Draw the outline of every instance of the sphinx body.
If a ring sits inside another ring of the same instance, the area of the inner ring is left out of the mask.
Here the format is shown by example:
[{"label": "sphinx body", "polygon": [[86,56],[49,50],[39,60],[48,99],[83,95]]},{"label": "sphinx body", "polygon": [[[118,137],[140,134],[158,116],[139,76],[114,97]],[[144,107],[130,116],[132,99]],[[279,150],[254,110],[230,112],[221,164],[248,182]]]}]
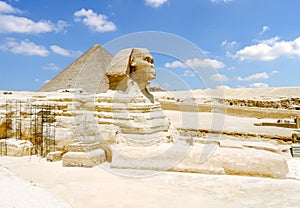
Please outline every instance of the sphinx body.
[{"label": "sphinx body", "polygon": [[[109,89],[106,93],[102,93],[94,95],[78,95],[76,107],[77,122],[75,127],[76,137],[79,143],[74,146],[84,146],[96,148],[101,147],[106,149],[106,154],[109,154],[110,161],[121,152],[129,157],[136,157],[132,153],[132,148],[137,148],[140,156],[148,157],[143,148],[155,147],[160,149],[161,145],[174,143],[176,131],[172,126],[168,118],[164,115],[159,102],[155,101],[154,97],[149,90],[150,81],[155,79],[156,75],[153,63],[153,57],[147,49],[139,48],[127,49],[122,50],[114,56],[106,71],[106,75],[109,81]],[[70,152],[66,154],[65,166],[76,166],[72,158],[77,155]],[[103,161],[93,157],[96,151],[92,150],[90,158],[95,161]],[[98,129],[91,130],[88,126],[98,126]],[[72,145],[70,149],[76,149]],[[92,132],[87,135],[86,131]],[[93,117],[94,115],[95,119],[89,119]],[[95,96],[92,100],[91,96]],[[94,105],[94,109],[90,108]]]},{"label": "sphinx body", "polygon": [[116,139],[118,143],[122,142],[128,145],[138,144],[144,146],[172,141],[174,140],[174,136],[172,136],[174,130],[168,118],[164,115],[159,102],[155,101],[154,97],[149,90],[150,81],[156,78],[156,74],[154,66],[154,61],[152,56],[148,50],[144,48],[132,48],[122,50],[114,56],[106,71],[109,82],[109,90],[107,93],[99,95],[99,99],[104,101],[97,107],[101,110],[98,115],[100,124],[113,124],[119,128],[119,134],[117,134]]}]

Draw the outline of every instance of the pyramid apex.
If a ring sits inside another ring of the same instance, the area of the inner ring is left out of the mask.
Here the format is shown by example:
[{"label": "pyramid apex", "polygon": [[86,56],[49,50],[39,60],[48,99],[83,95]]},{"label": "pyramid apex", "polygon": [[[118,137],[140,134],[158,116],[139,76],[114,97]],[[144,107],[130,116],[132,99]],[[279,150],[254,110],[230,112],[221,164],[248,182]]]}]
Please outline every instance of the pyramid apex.
[{"label": "pyramid apex", "polygon": [[96,49],[101,48],[105,50],[103,46],[102,45],[97,43],[98,44],[94,44],[91,48],[92,48]]},{"label": "pyramid apex", "polygon": [[92,47],[94,48],[98,47],[96,48],[101,47],[103,47],[101,45],[97,43],[98,44],[96,44]]}]

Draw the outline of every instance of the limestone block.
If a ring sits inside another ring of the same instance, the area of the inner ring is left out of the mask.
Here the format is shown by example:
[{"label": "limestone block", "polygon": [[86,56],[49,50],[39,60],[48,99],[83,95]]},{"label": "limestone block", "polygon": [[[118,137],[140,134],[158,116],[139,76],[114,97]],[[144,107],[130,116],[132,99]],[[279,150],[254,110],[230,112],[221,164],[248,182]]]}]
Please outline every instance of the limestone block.
[{"label": "limestone block", "polygon": [[284,178],[288,172],[288,167],[286,159],[282,155],[267,151],[263,150],[258,150],[250,148],[241,149],[231,148],[219,148],[212,157],[214,158],[217,164],[222,165],[226,173],[230,174],[239,175],[262,176],[278,178]]},{"label": "limestone block", "polygon": [[1,142],[0,146],[2,146],[1,151],[7,153],[6,156],[15,156],[17,157],[28,156],[32,155],[33,146],[31,142],[30,141],[11,139],[6,139],[6,141],[1,139],[0,144]]},{"label": "limestone block", "polygon": [[106,161],[106,155],[104,150],[100,149],[96,149],[89,152],[70,152],[66,153],[63,157],[63,166],[66,167],[93,167],[98,165]]},{"label": "limestone block", "polygon": [[5,119],[4,118],[0,118],[0,139],[7,137],[6,136],[6,125],[7,127],[5,120],[4,122]]},{"label": "limestone block", "polygon": [[60,151],[56,151],[54,152],[50,152],[47,156],[47,161],[53,162],[62,160],[62,155],[63,157],[64,152]]},{"label": "limestone block", "polygon": [[98,126],[100,133],[107,143],[110,144],[116,143],[116,139],[117,135],[120,131],[120,128],[118,126],[114,125],[111,125],[101,124]]},{"label": "limestone block", "polygon": [[[214,150],[209,147],[203,145],[195,146],[191,146],[182,141],[178,141],[175,143],[163,143],[158,145],[154,145],[142,147],[134,146],[125,146],[117,145],[113,147],[113,159],[110,167],[116,168],[139,169],[161,171],[191,172],[195,173],[216,174],[226,174],[222,166],[217,164],[211,163],[203,163],[201,156],[206,153],[207,150]],[[217,147],[217,144],[214,144],[213,147]]]},{"label": "limestone block", "polygon": [[191,146],[179,141],[174,144],[162,144],[154,146],[144,147],[131,147],[133,146],[114,147],[113,157],[111,166],[117,168],[145,169],[150,170],[189,172],[216,174],[230,174],[237,175],[258,176],[280,178],[284,178],[288,172],[287,162],[283,156],[273,152],[262,150],[258,150],[251,148],[223,148],[219,147],[218,143],[199,144]]},{"label": "limestone block", "polygon": [[[174,145],[170,143],[164,143],[159,145],[139,146],[140,145],[133,146],[129,146],[126,144],[119,144],[111,146],[113,151],[111,167],[114,168],[137,169],[152,170],[162,171],[167,170],[171,167],[175,165],[181,158],[177,151],[173,151],[167,152]],[[178,151],[184,151],[184,148],[178,148]]]},{"label": "limestone block", "polygon": [[67,151],[72,152],[89,152],[94,150],[99,149],[101,148],[101,144],[100,142],[94,143],[88,143],[78,142],[76,143],[71,144],[67,147]]},{"label": "limestone block", "polygon": [[256,142],[242,141],[226,140],[222,140],[220,141],[220,145],[221,147],[242,148],[251,148],[259,150],[264,150],[272,152],[278,153],[280,152],[280,148],[277,146],[276,145],[264,142]]},{"label": "limestone block", "polygon": [[73,138],[73,132],[71,131],[71,127],[69,128],[56,128],[55,131],[55,138],[56,148],[58,149],[65,150],[68,145],[74,143]]},{"label": "limestone block", "polygon": [[264,150],[272,152],[278,153],[280,152],[280,148],[277,146],[269,143],[263,142],[244,142],[243,145],[244,147],[253,148],[259,150]]}]

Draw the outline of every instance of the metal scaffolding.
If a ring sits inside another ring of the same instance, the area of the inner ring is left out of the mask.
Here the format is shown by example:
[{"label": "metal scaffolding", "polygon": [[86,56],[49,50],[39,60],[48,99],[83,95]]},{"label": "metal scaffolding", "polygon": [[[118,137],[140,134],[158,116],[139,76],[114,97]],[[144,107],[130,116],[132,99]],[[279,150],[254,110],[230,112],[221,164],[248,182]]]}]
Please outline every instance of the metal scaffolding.
[{"label": "metal scaffolding", "polygon": [[36,154],[43,156],[45,156],[50,152],[55,151],[55,106],[47,104],[43,104],[41,105],[33,105],[34,112],[32,121],[30,127],[33,131],[32,138],[32,142],[35,146],[35,150]]},{"label": "metal scaffolding", "polygon": [[6,140],[10,138],[14,138],[17,140],[27,140],[31,142],[34,146],[32,153],[44,157],[49,153],[55,150],[55,127],[56,106],[48,104],[33,104],[29,101],[30,102],[23,102],[16,100],[10,100],[6,102],[5,123],[5,141],[1,142],[1,146],[0,148],[1,152],[0,156],[7,155],[7,144]]}]

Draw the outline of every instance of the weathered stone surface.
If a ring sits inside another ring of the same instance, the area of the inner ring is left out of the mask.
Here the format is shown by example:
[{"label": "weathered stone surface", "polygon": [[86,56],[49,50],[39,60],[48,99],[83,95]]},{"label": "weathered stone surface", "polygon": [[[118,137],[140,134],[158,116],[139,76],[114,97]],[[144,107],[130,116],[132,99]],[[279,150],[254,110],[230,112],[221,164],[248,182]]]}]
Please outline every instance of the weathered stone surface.
[{"label": "weathered stone surface", "polygon": [[134,48],[132,49],[125,49],[121,51],[115,55],[107,69],[106,74],[109,80],[109,88],[113,90],[120,90],[125,92],[132,85],[132,81],[136,83],[139,87],[142,93],[152,102],[154,102],[154,96],[150,93],[149,89],[150,80],[154,80],[156,76],[156,72],[153,64],[154,60],[148,49],[142,48]]},{"label": "weathered stone surface", "polygon": [[[117,142],[139,143],[137,142],[145,143],[145,141],[151,141],[154,143],[162,143],[168,141],[172,141],[176,139],[171,136],[173,129],[168,118],[164,114],[158,102],[152,103],[141,91],[136,83],[135,83],[127,89],[127,92],[117,91],[110,91],[104,94],[99,94],[97,100],[110,101],[106,102],[97,103],[98,108],[95,109],[99,112],[95,115],[98,117],[98,121],[100,125],[110,125],[118,127],[119,129],[113,128],[110,135],[116,134],[115,140]],[[109,129],[105,130],[107,135]]]},{"label": "weathered stone surface", "polygon": [[54,152],[50,152],[47,156],[47,161],[54,162],[62,160],[62,159],[64,152],[60,151],[56,151]]},{"label": "weathered stone surface", "polygon": [[79,143],[75,143],[68,145],[67,151],[68,150],[70,152],[89,152],[94,150],[102,148],[101,147],[101,143],[99,142],[94,143],[90,143],[78,142]]},{"label": "weathered stone surface", "polygon": [[3,139],[1,140],[0,141],[0,145],[1,149],[0,151],[2,155],[13,156],[20,157],[24,156],[28,156],[32,155],[33,147],[32,143],[30,141],[11,139]]},{"label": "weathered stone surface", "polygon": [[119,168],[145,169],[149,170],[190,172],[212,174],[228,174],[254,176],[258,176],[280,178],[284,178],[288,172],[287,162],[283,156],[279,154],[263,150],[258,150],[250,148],[230,148],[220,147],[216,144],[199,144],[192,146],[183,143],[177,144],[163,144],[158,146],[138,147],[122,146],[124,147],[114,147],[115,152],[113,155],[112,167]]},{"label": "weathered stone surface", "polygon": [[264,150],[272,152],[279,153],[280,152],[280,148],[277,146],[269,143],[263,142],[255,142],[230,140],[221,140],[220,142],[220,146],[222,147],[237,148],[241,148],[239,149],[246,148],[251,148],[259,150]]},{"label": "weathered stone surface", "polygon": [[121,77],[127,74],[130,74],[129,64],[130,60],[130,57],[132,52],[132,48],[128,48],[120,51],[113,57],[107,68],[107,70],[106,74],[110,77],[116,77],[121,76]]},{"label": "weathered stone surface", "polygon": [[66,167],[93,167],[98,165],[106,161],[106,158],[105,151],[101,149],[97,149],[89,152],[70,152],[66,153],[63,157],[63,166]]},{"label": "weathered stone surface", "polygon": [[224,170],[228,174],[240,175],[261,176],[265,176],[270,177],[281,178],[285,177],[288,172],[288,167],[286,159],[281,155],[263,150],[258,150],[247,148],[243,149],[227,148],[219,148],[211,158],[215,160],[216,164],[220,165]]},{"label": "weathered stone surface", "polygon": [[74,124],[70,124],[70,126],[67,126],[63,128],[56,128],[55,131],[55,140],[56,148],[62,150],[66,150],[68,145],[74,143],[73,138],[73,132],[71,128],[70,127]]},{"label": "weathered stone surface", "polygon": [[112,124],[100,124],[98,127],[101,134],[105,140],[108,145],[113,144],[117,142],[117,134],[120,133],[120,127],[117,126]]}]

